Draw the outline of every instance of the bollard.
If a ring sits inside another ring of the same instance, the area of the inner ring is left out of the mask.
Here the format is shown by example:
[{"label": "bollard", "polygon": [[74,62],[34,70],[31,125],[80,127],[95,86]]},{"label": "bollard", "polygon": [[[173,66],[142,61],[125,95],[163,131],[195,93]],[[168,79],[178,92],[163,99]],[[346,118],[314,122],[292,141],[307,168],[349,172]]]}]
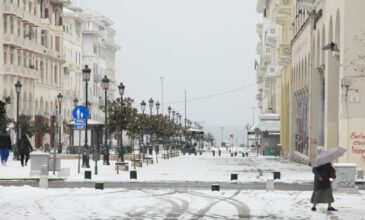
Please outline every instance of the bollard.
[{"label": "bollard", "polygon": [[39,181],[39,188],[47,189],[48,187],[48,176],[40,176]]},{"label": "bollard", "polygon": [[221,150],[218,151],[219,156],[221,156]]},{"label": "bollard", "polygon": [[237,156],[237,152],[236,153],[235,151],[234,156]]},{"label": "bollard", "polygon": [[246,154],[246,157],[248,157],[248,151]]},{"label": "bollard", "polygon": [[245,153],[242,153],[242,157],[245,157]]},{"label": "bollard", "polygon": [[220,185],[218,184],[212,184],[211,187],[211,191],[220,191]]},{"label": "bollard", "polygon": [[215,156],[215,151],[212,151],[213,156]]},{"label": "bollard", "polygon": [[95,183],[95,189],[98,189],[103,190],[104,188],[104,183]]},{"label": "bollard", "polygon": [[136,170],[132,170],[131,172],[130,170],[130,179],[137,179],[137,171]]},{"label": "bollard", "polygon": [[274,189],[274,180],[272,180],[268,179],[266,185],[266,190],[269,191],[273,191]]},{"label": "bollard", "polygon": [[238,174],[231,174],[231,181],[236,180],[238,180]]},{"label": "bollard", "polygon": [[91,171],[85,171],[84,174],[84,179],[91,179],[92,173],[91,175]]},{"label": "bollard", "polygon": [[194,155],[197,156],[197,152],[195,150]]},{"label": "bollard", "polygon": [[233,157],[233,153],[231,153],[231,157]]},{"label": "bollard", "polygon": [[276,179],[280,179],[280,172],[276,172],[272,173],[274,174],[274,181]]},{"label": "bollard", "polygon": [[199,155],[202,156],[202,152],[200,150]]}]

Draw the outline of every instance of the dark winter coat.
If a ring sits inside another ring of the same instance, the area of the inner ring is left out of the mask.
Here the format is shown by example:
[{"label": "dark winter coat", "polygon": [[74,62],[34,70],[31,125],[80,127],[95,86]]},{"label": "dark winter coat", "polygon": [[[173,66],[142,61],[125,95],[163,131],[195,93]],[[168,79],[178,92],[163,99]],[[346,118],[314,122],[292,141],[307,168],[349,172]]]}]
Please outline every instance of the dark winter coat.
[{"label": "dark winter coat", "polygon": [[7,148],[7,149],[11,150],[11,145],[12,147],[11,140],[11,139],[9,135],[5,134],[6,135],[0,135],[0,148],[3,149]]},{"label": "dark winter coat", "polygon": [[29,154],[32,150],[33,152],[33,149],[29,141],[29,140],[26,135],[22,135],[21,140],[20,138],[19,149],[19,153],[22,154]]},{"label": "dark winter coat", "polygon": [[[314,191],[316,191],[331,188],[331,184],[329,176],[331,167],[332,167],[331,163],[327,163],[318,167],[313,168],[313,170],[312,170],[315,175],[314,180]],[[322,177],[322,181],[319,180],[319,177]]]}]

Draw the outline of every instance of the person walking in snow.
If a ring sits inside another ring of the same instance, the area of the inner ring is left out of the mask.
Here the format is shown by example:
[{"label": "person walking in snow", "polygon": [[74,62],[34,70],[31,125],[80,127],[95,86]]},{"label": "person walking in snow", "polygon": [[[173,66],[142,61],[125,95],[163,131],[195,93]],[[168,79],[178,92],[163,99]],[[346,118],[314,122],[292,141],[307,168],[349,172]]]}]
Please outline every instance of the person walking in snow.
[{"label": "person walking in snow", "polygon": [[21,165],[24,166],[24,163],[26,167],[28,161],[30,156],[30,152],[34,150],[33,149],[26,134],[22,134],[19,145],[19,153],[21,157]]},{"label": "person walking in snow", "polygon": [[7,162],[9,156],[9,152],[11,149],[11,139],[9,134],[8,134],[5,129],[3,132],[0,132],[0,151],[1,163],[5,166]]},{"label": "person walking in snow", "polygon": [[326,164],[316,167],[313,168],[313,172],[315,176],[314,179],[314,187],[311,199],[311,202],[313,205],[311,209],[312,211],[316,211],[316,205],[322,203],[327,203],[328,205],[327,211],[337,211],[337,209],[333,208],[331,204],[335,201],[334,200],[331,186],[330,177],[335,178],[330,173],[335,170],[334,169],[331,164],[332,163],[326,163]]}]

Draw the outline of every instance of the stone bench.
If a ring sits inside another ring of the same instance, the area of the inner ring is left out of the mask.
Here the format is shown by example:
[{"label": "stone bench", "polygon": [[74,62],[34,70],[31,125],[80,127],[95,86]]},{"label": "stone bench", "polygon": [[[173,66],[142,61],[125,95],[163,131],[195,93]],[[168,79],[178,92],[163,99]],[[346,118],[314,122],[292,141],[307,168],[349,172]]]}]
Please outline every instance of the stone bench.
[{"label": "stone bench", "polygon": [[142,160],[138,159],[133,160],[131,161],[133,166],[138,167],[142,167],[143,165]]},{"label": "stone bench", "polygon": [[169,154],[162,154],[163,159],[169,159]]},{"label": "stone bench", "polygon": [[119,170],[126,171],[130,170],[129,169],[129,167],[128,163],[124,162],[116,162],[115,165],[115,170],[119,172]]},{"label": "stone bench", "polygon": [[145,163],[149,164],[153,164],[153,158],[151,157],[145,157],[143,161]]}]

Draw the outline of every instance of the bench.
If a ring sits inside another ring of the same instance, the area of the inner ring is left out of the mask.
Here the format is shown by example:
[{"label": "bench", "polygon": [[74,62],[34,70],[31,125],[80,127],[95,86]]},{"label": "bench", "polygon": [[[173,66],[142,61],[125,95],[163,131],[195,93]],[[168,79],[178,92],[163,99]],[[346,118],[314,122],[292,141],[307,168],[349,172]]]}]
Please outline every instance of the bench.
[{"label": "bench", "polygon": [[129,169],[128,163],[124,162],[116,162],[115,165],[115,169],[117,172],[118,174],[119,172],[119,170],[126,171],[130,170]]},{"label": "bench", "polygon": [[153,158],[151,157],[145,157],[143,161],[145,164],[146,162],[148,166],[148,164],[153,164]]},{"label": "bench", "polygon": [[135,160],[131,160],[131,161],[133,165],[133,166],[138,167],[142,167],[143,165],[141,160],[139,159],[133,159]]}]

